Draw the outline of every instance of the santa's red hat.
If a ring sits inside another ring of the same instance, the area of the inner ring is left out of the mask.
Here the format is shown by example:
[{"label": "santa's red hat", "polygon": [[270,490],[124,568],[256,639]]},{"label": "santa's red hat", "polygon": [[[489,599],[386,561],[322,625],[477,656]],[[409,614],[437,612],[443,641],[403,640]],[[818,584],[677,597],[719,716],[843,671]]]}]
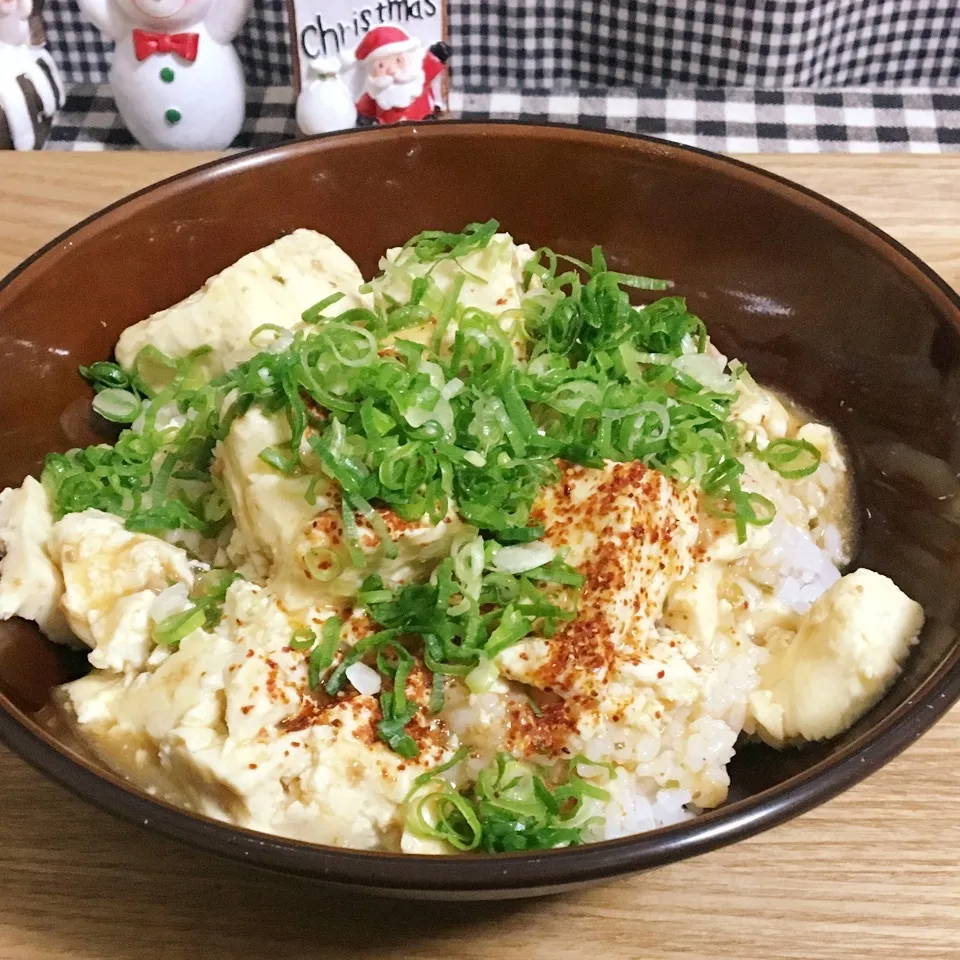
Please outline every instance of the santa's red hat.
[{"label": "santa's red hat", "polygon": [[351,55],[347,55],[349,60],[363,61],[372,56],[383,57],[409,52],[417,49],[420,45],[420,41],[412,37],[404,29],[391,25],[377,27],[369,31]]}]

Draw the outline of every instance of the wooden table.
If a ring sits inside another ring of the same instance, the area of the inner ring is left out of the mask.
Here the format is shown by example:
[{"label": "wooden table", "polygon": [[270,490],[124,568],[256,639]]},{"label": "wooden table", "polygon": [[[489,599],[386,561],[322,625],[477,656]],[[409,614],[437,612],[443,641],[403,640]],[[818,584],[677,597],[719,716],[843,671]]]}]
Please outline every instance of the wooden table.
[{"label": "wooden table", "polygon": [[[541,901],[471,905],[407,904],[350,898],[240,868],[115,820],[72,797],[0,746],[0,960],[177,960],[231,960],[329,958],[512,960],[581,958],[655,960],[930,958],[960,957],[960,713],[959,707],[909,751],[867,782],[799,820],[722,851],[603,887]],[[960,289],[960,157],[777,156],[759,158],[760,165],[811,186],[876,222],[921,256]],[[128,192],[199,162],[196,156],[125,154],[0,155],[0,276],[45,241],[81,218]]]}]

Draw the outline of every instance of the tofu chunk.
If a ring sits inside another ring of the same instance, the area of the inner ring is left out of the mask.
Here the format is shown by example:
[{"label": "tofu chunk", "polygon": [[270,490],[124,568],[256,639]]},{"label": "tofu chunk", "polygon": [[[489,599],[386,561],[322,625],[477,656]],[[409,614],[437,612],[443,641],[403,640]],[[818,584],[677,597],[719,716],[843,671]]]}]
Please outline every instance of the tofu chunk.
[{"label": "tofu chunk", "polygon": [[[520,309],[524,282],[523,269],[532,256],[532,249],[526,244],[517,245],[509,234],[502,233],[494,236],[486,248],[472,251],[461,258],[419,263],[410,250],[401,247],[389,249],[379,265],[384,274],[372,281],[374,301],[379,308],[386,308],[392,301],[403,303],[410,299],[413,279],[429,275],[435,287],[434,296],[441,302],[456,281],[463,280],[457,303],[465,307],[478,309],[495,316],[507,314],[502,325],[504,333],[515,334],[515,326],[508,312]],[[396,334],[400,338],[428,344],[436,329],[435,322],[431,321],[423,326],[403,329]],[[449,346],[456,331],[456,323],[452,323],[445,331],[444,343]],[[515,350],[520,356],[524,351],[523,340],[513,336]]]},{"label": "tofu chunk", "polygon": [[220,625],[213,630],[198,629],[180,641],[179,647],[163,659],[155,669],[146,669],[120,688],[98,689],[87,683],[89,677],[65,686],[80,722],[96,723],[103,712],[99,705],[108,692],[114,698],[109,713],[114,724],[132,733],[145,734],[158,744],[183,725],[211,727],[230,735],[237,743],[255,739],[261,727],[275,727],[282,719],[298,711],[307,686],[306,655],[289,647],[293,626],[272,595],[254,584],[238,580],[228,592]]},{"label": "tofu chunk", "polygon": [[[269,590],[240,580],[229,589],[221,623],[213,631],[195,630],[155,670],[142,672],[132,680],[100,670],[62,687],[66,703],[90,743],[138,782],[158,783],[160,793],[200,812],[243,826],[306,840],[365,849],[400,847],[405,802],[418,776],[452,756],[458,741],[422,713],[413,726],[422,753],[415,759],[403,758],[377,737],[376,728],[382,716],[377,697],[353,694],[331,701],[311,696],[307,683],[307,654],[288,647],[295,624]],[[423,706],[430,698],[429,675],[421,668],[408,677],[407,696]]]},{"label": "tofu chunk", "polygon": [[232,561],[245,569],[248,575],[262,582],[275,571],[276,566],[285,562],[287,546],[317,515],[323,506],[307,501],[308,478],[293,478],[285,476],[262,460],[259,455],[264,448],[290,442],[290,428],[282,416],[269,417],[256,407],[235,421],[227,437],[218,447],[214,470],[222,481],[237,527],[228,552]]},{"label": "tofu chunk", "polygon": [[[436,526],[426,517],[408,523],[386,508],[378,510],[397,549],[397,558],[387,559],[379,549],[379,538],[363,517],[356,516],[365,563],[354,568],[346,550],[338,493],[329,489],[312,504],[306,500],[307,478],[286,477],[258,458],[263,447],[289,439],[289,431],[283,419],[266,417],[256,408],[236,421],[218,451],[217,464],[238,529],[229,551],[232,560],[271,589],[292,610],[300,611],[310,607],[341,604],[358,590],[365,577],[376,571],[392,584],[426,576],[438,560],[449,554],[453,539],[473,532],[452,509]],[[337,557],[338,572],[320,580],[311,573],[309,558],[313,550],[332,551]]]},{"label": "tofu chunk", "polygon": [[760,668],[760,685],[749,699],[748,733],[752,726],[765,741],[778,746],[790,741],[827,739],[843,732],[880,699],[898,675],[910,647],[915,642],[924,623],[923,609],[886,577],[863,568],[840,579],[814,603],[794,637],[786,637],[769,651],[769,658]]},{"label": "tofu chunk", "polygon": [[45,490],[35,478],[27,477],[20,488],[8,488],[0,492],[0,545],[4,554],[0,564],[0,619],[6,620],[18,616],[34,621],[49,639],[75,646],[77,642],[59,606],[63,590],[62,578],[47,549],[47,542],[54,522]]},{"label": "tofu chunk", "polygon": [[683,578],[693,568],[693,547],[698,535],[696,495],[689,491],[682,491],[664,475],[639,463],[609,463],[599,470],[569,465],[558,483],[544,490],[535,505],[532,518],[546,527],[545,540],[557,549],[568,548],[566,560],[586,577],[576,620],[560,628],[554,637],[521,641],[498,655],[500,670],[509,678],[563,694],[595,695],[606,679],[616,657],[640,658],[656,637],[655,623],[660,617],[670,584]]},{"label": "tofu chunk", "polygon": [[307,656],[289,647],[294,626],[271,593],[249,583],[237,583],[228,593],[221,629],[229,633],[234,649],[224,675],[225,721],[230,738],[238,742],[254,740],[261,729],[275,727],[285,719],[297,713],[308,690]]},{"label": "tofu chunk", "polygon": [[175,582],[193,586],[194,571],[184,550],[152,535],[128,531],[119,517],[92,509],[79,513],[69,514],[53,525],[49,541],[50,556],[61,572],[63,581],[61,608],[73,633],[92,648],[91,663],[97,667],[116,670],[143,667],[153,647],[149,614],[153,601],[160,592]]},{"label": "tofu chunk", "polygon": [[114,719],[122,728],[149,736],[155,744],[160,742],[184,725],[207,728],[219,726],[223,716],[222,694],[225,670],[235,649],[232,639],[223,631],[205,631],[200,629],[182,639],[177,650],[165,659],[155,671],[140,673],[125,690],[114,711]]},{"label": "tofu chunk", "polygon": [[131,369],[140,350],[148,344],[176,359],[199,347],[207,345],[213,349],[201,362],[207,377],[214,377],[256,354],[263,347],[250,344],[250,334],[263,323],[271,323],[290,330],[301,326],[302,311],[337,291],[346,296],[330,309],[335,313],[370,304],[370,298],[358,292],[363,279],[354,261],[328,237],[311,230],[299,229],[267,246],[246,256],[205,282],[202,288],[184,300],[124,330],[116,346],[116,359],[125,369]]},{"label": "tofu chunk", "polygon": [[748,375],[741,375],[737,384],[739,394],[731,409],[731,417],[743,425],[745,441],[754,441],[762,448],[772,441],[787,436],[791,425],[791,418],[785,406],[773,392],[761,387]]},{"label": "tofu chunk", "polygon": [[691,638],[704,648],[711,642],[718,627],[719,615],[719,603],[718,594],[721,570],[719,564],[707,561],[696,564],[690,575],[673,586],[668,595],[664,613],[664,622],[667,627]]}]

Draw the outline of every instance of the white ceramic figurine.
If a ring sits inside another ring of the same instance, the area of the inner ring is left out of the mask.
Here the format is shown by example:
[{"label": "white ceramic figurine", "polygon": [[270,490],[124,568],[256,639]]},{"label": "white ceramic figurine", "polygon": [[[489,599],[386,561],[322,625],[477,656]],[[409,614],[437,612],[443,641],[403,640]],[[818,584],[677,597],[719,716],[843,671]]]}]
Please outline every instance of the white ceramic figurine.
[{"label": "white ceramic figurine", "polygon": [[338,57],[312,59],[307,66],[307,80],[297,99],[296,110],[296,120],[301,131],[307,134],[324,133],[354,127],[357,120],[357,111],[352,94],[341,77],[344,66]]},{"label": "white ceramic figurine", "polygon": [[0,43],[12,46],[28,45],[30,41],[30,32],[29,19],[32,12],[32,0],[0,0]]},{"label": "white ceramic figurine", "polygon": [[49,132],[55,113],[64,101],[64,90],[56,67],[43,45],[43,30],[35,0],[0,0],[0,149],[32,150],[41,148]]},{"label": "white ceramic figurine", "polygon": [[240,29],[250,9],[251,0],[77,0],[82,14],[116,43],[109,78],[119,113],[135,139],[147,149],[207,150],[227,148],[242,128],[245,111],[245,86],[241,64],[231,42]]}]

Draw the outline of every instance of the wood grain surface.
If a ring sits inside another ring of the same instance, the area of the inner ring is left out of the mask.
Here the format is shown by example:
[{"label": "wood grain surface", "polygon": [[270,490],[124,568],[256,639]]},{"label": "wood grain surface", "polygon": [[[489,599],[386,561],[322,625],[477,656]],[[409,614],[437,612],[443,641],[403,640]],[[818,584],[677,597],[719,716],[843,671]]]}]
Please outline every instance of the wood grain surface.
[{"label": "wood grain surface", "polygon": [[[927,736],[869,781],[804,817],[747,842],[645,875],[548,900],[472,905],[397,903],[349,897],[235,866],[115,820],[71,796],[0,746],[0,960],[234,960],[328,958],[503,960],[589,958],[597,960],[755,960],[949,959],[960,956],[960,772],[956,745],[960,727],[958,708]],[[751,160],[822,192],[883,227],[960,288],[960,157],[777,156]],[[207,158],[132,153],[0,155],[0,275],[60,231],[120,196]]]}]

